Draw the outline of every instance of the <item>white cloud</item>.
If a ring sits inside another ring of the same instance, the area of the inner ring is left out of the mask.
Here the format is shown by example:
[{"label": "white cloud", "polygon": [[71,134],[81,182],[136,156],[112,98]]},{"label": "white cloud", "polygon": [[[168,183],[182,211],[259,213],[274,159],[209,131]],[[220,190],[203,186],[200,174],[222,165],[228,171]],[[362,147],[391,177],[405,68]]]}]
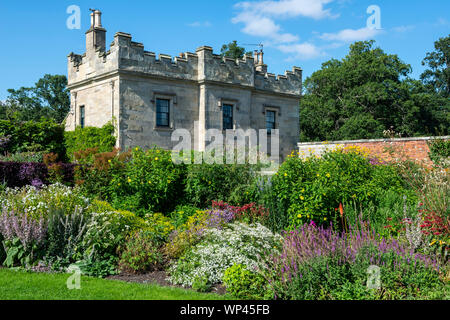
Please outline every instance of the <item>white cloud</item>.
[{"label": "white cloud", "polygon": [[252,36],[267,38],[278,43],[289,43],[299,41],[299,36],[289,33],[283,33],[280,25],[275,22],[275,19],[281,19],[292,18],[302,16],[316,19],[320,19],[326,17],[331,17],[330,10],[324,9],[324,5],[334,0],[283,0],[275,1],[271,0],[267,1],[252,2],[248,1],[238,3],[234,6],[239,12],[232,20],[233,23],[243,23],[244,25],[242,32]]},{"label": "white cloud", "polygon": [[196,21],[192,23],[187,24],[189,25],[187,26],[194,27],[209,27],[213,25],[208,21],[200,22],[202,21]]},{"label": "white cloud", "polygon": [[251,2],[247,1],[238,3],[234,6],[244,12],[255,14],[253,15],[261,15],[273,17],[288,18],[302,16],[316,19],[320,19],[331,15],[329,8],[324,10],[324,6],[334,0],[282,0],[276,1],[270,0],[268,1]]},{"label": "white cloud", "polygon": [[374,37],[382,32],[382,30],[374,29],[365,27],[357,30],[352,29],[348,29],[342,30],[336,33],[325,33],[320,36],[321,39],[331,41],[337,41],[348,42],[361,41],[370,39]]},{"label": "white cloud", "polygon": [[296,59],[304,60],[311,59],[318,57],[323,55],[322,51],[317,47],[313,44],[306,42],[304,43],[298,44],[280,45],[277,47],[280,51],[284,53],[293,54]]},{"label": "white cloud", "polygon": [[402,26],[394,27],[392,30],[396,32],[401,33],[407,32],[412,30],[416,28],[415,27],[414,25],[404,25]]}]

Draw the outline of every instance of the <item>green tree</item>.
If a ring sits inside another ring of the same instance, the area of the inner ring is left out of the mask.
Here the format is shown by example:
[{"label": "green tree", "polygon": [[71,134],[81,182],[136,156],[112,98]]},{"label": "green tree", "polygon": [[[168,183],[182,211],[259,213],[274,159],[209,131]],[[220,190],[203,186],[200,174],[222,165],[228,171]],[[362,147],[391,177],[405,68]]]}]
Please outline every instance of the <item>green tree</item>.
[{"label": "green tree", "polygon": [[32,120],[37,121],[43,117],[53,119],[60,124],[63,121],[69,110],[70,104],[69,92],[66,88],[67,82],[67,78],[63,75],[52,75],[46,74],[44,77],[38,80],[34,87],[22,87],[18,89],[8,89],[9,95],[7,101],[0,106],[0,116],[4,119],[14,119],[22,121],[28,121]]},{"label": "green tree", "polygon": [[341,60],[333,59],[322,64],[322,68],[311,75],[305,82],[305,94],[300,105],[300,113],[301,141],[340,140],[350,139],[381,138],[384,130],[392,128],[403,136],[412,136],[428,134],[433,134],[439,131],[446,131],[449,123],[446,117],[446,110],[442,108],[442,100],[435,93],[431,92],[419,81],[410,79],[411,66],[405,63],[396,55],[387,54],[381,49],[374,46],[374,41],[352,43],[348,55]]},{"label": "green tree", "polygon": [[435,51],[428,53],[421,64],[429,68],[422,73],[421,78],[424,83],[444,97],[450,98],[450,35],[442,38],[435,42]]},{"label": "green tree", "polygon": [[238,46],[237,42],[235,39],[233,42],[226,44],[223,45],[221,49],[221,55],[222,57],[226,57],[234,59],[241,59],[246,55],[250,55],[253,53],[249,52],[245,53],[245,48]]}]

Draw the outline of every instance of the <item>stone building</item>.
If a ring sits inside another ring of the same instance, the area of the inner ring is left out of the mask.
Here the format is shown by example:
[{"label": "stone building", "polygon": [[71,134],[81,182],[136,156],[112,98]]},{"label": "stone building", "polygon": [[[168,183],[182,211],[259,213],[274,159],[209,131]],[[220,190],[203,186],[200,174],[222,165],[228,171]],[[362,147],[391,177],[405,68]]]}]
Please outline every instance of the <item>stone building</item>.
[{"label": "stone building", "polygon": [[302,87],[302,70],[296,67],[282,75],[277,76],[267,72],[267,65],[264,64],[262,52],[255,52],[254,57],[247,56],[238,60],[223,58],[219,55],[214,54],[211,47],[205,46],[198,48],[195,53],[185,52],[176,57],[145,51],[142,43],[134,42],[130,34],[120,32],[116,33],[109,49],[106,48],[106,31],[101,24],[101,12],[97,10],[91,14],[91,27],[86,33],[86,52],[81,55],[70,53],[68,57],[68,86],[71,97],[71,109],[66,119],[66,130],[70,131],[79,126],[89,126],[100,127],[114,119],[116,124],[117,146],[124,150],[136,146],[147,148],[157,145],[169,149],[178,143],[171,140],[171,133],[176,129],[182,128],[190,131],[192,136],[199,137],[191,143],[196,150],[205,150],[205,131],[210,128],[221,129],[279,129],[280,155],[286,155],[296,148],[299,136],[299,103]]}]

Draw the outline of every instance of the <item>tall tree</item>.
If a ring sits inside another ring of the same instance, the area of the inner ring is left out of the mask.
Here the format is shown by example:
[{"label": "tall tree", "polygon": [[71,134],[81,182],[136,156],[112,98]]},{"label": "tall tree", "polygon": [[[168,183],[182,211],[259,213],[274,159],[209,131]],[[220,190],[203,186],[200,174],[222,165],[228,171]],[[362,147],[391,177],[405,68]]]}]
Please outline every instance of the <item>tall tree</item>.
[{"label": "tall tree", "polygon": [[246,55],[250,55],[253,53],[249,52],[245,53],[245,48],[238,46],[237,42],[235,39],[233,42],[226,44],[223,45],[221,49],[221,55],[222,57],[226,57],[234,59],[241,59]]},{"label": "tall tree", "polygon": [[422,81],[441,95],[447,98],[450,98],[450,35],[442,38],[435,42],[435,51],[428,53],[421,64],[428,67],[421,76]]},{"label": "tall tree", "polygon": [[422,83],[408,78],[411,69],[410,65],[406,64],[396,55],[386,54],[382,49],[374,47],[374,41],[365,41],[352,44],[348,55],[341,60],[333,59],[324,63],[321,69],[313,73],[305,82],[305,93],[300,106],[300,113],[301,141],[309,141],[358,139],[383,137],[383,131],[392,128],[403,136],[410,136],[432,134],[440,130],[447,130],[448,121],[443,115],[439,99],[436,94],[428,92]]},{"label": "tall tree", "polygon": [[22,121],[35,120],[39,120],[41,117],[50,118],[60,123],[63,121],[70,107],[69,91],[66,89],[67,79],[64,75],[52,75],[46,74],[44,77],[38,80],[34,87],[22,87],[18,89],[8,89],[9,95],[8,99],[1,108],[5,111],[0,112],[0,117],[11,118],[15,118]]}]

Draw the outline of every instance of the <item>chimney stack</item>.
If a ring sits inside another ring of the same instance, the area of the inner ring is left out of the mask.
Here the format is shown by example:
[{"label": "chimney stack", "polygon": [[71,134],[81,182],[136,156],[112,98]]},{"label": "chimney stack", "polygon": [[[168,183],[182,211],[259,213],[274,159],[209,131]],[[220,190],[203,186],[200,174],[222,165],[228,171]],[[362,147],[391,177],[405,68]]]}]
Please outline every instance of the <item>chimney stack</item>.
[{"label": "chimney stack", "polygon": [[264,64],[263,57],[264,54],[262,50],[258,52],[258,51],[255,50],[255,55],[254,59],[255,63],[255,67],[256,71],[264,73],[264,74],[267,73],[267,65]]},{"label": "chimney stack", "polygon": [[90,9],[91,11],[91,24],[90,28],[86,33],[86,55],[93,55],[96,51],[100,51],[104,52],[106,49],[106,30],[102,27],[101,18],[102,13],[98,10],[94,10]]}]

